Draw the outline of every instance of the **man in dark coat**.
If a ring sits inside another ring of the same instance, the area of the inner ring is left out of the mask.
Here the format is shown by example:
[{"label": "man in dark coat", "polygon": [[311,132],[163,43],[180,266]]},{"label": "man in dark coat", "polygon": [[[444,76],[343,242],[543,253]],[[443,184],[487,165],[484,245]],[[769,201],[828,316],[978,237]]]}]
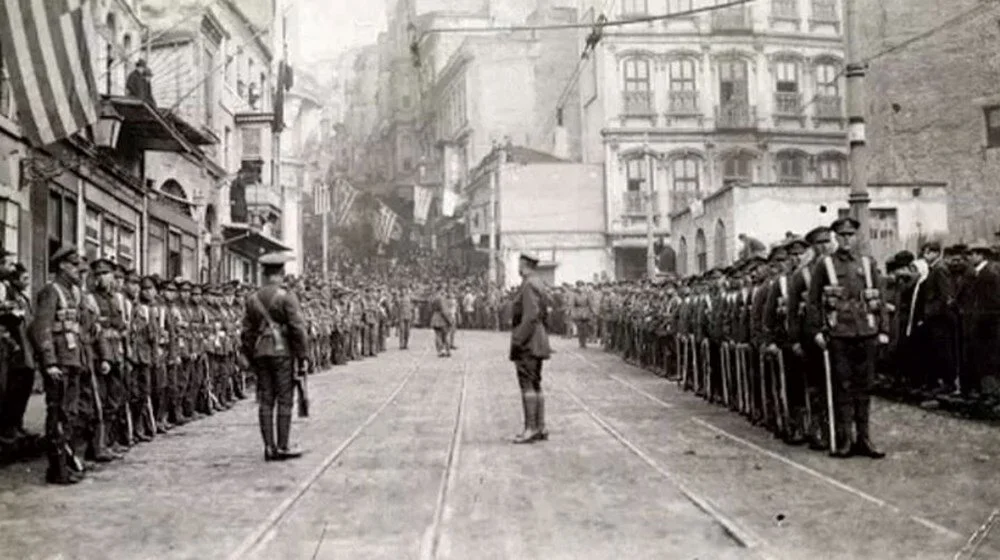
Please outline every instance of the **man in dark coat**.
[{"label": "man in dark coat", "polygon": [[960,388],[964,396],[978,398],[984,377],[996,375],[998,362],[996,349],[1000,332],[1000,275],[996,264],[989,261],[993,251],[984,240],[970,245],[968,256],[970,268],[963,281],[957,298],[962,327],[963,345],[963,357],[961,369]]},{"label": "man in dark coat", "polygon": [[549,298],[546,288],[535,272],[539,261],[531,255],[521,254],[519,261],[519,272],[522,278],[522,283],[512,302],[512,329],[509,359],[514,362],[521,393],[524,418],[524,431],[514,438],[514,443],[523,444],[548,439],[548,433],[545,427],[544,410],[544,397],[541,385],[542,362],[550,357],[551,351],[546,328]]},{"label": "man in dark coat", "polygon": [[[259,258],[263,268],[264,286],[247,297],[241,335],[241,351],[256,372],[257,380],[259,423],[267,461],[299,458],[303,452],[289,444],[294,392],[296,362],[301,364],[300,372],[308,370],[308,353],[306,331],[298,300],[294,293],[284,288],[282,284],[284,263],[291,258],[278,252]],[[275,441],[275,412],[277,410],[277,440]]]},{"label": "man in dark coat", "polygon": [[453,326],[451,318],[447,311],[447,306],[446,295],[443,286],[438,286],[433,295],[430,304],[430,326],[434,329],[435,335],[435,345],[439,357],[450,357],[450,348],[449,333]]},{"label": "man in dark coat", "polygon": [[921,249],[922,257],[928,266],[928,274],[918,286],[911,322],[913,336],[926,342],[917,350],[921,355],[918,363],[924,364],[923,388],[928,391],[937,390],[939,380],[954,381],[956,367],[956,337],[957,327],[954,315],[955,296],[954,281],[942,255],[941,245],[936,242],[929,242]]}]

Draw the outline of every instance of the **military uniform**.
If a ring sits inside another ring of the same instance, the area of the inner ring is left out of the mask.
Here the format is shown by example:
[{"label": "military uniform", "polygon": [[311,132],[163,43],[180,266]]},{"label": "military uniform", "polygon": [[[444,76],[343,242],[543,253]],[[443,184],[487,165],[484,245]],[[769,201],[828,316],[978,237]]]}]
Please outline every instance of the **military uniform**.
[{"label": "military uniform", "polygon": [[547,439],[548,435],[545,425],[545,413],[544,396],[541,384],[542,362],[552,356],[545,325],[547,320],[549,301],[545,286],[533,273],[539,261],[532,256],[521,254],[520,259],[524,271],[522,284],[512,303],[512,329],[509,359],[515,363],[525,419],[525,430],[514,439],[514,443],[527,443]]}]

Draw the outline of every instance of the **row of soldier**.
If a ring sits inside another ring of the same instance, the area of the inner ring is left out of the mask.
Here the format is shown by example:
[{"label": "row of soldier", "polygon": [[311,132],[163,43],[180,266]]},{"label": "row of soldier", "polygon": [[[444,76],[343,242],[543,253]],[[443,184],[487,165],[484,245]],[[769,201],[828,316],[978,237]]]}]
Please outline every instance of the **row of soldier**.
[{"label": "row of soldier", "polygon": [[888,343],[891,306],[885,303],[884,283],[872,258],[859,253],[856,238],[857,222],[848,217],[810,231],[804,238],[792,236],[771,248],[769,254],[751,256],[733,265],[663,286],[623,286],[600,295],[600,332],[605,349],[621,353],[626,360],[676,378],[681,385],[708,400],[738,412],[791,445],[808,444],[816,450],[830,450],[832,457],[865,456],[878,459],[885,455],[872,444],[869,425],[870,400],[878,348]]},{"label": "row of soldier", "polygon": [[[46,408],[44,445],[49,464],[45,480],[56,485],[78,483],[95,464],[118,460],[134,445],[149,441],[175,427],[232,407],[236,401],[247,397],[253,386],[253,374],[241,349],[240,328],[249,286],[234,282],[219,286],[201,286],[185,280],[162,280],[155,276],[142,277],[103,258],[90,262],[70,246],[55,252],[49,262],[55,277],[38,294],[33,306],[28,294],[28,271],[3,257],[0,329],[0,445],[13,450],[38,437],[24,430],[24,417],[36,372],[41,372]],[[399,326],[401,348],[407,345],[409,321],[395,319],[412,313],[412,301],[402,292],[392,301],[384,291],[319,290],[293,281],[288,284],[300,294],[310,336],[311,363],[322,368],[384,351],[391,321]]]}]

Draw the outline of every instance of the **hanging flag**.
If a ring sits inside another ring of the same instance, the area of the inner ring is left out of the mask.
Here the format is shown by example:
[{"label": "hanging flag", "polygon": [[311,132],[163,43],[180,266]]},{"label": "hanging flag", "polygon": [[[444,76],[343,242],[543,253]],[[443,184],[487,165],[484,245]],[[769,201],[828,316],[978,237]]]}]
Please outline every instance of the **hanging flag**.
[{"label": "hanging flag", "polygon": [[337,197],[334,214],[334,223],[338,226],[343,225],[347,221],[354,202],[359,192],[351,186],[347,181],[341,180],[335,188]]},{"label": "hanging flag", "polygon": [[387,244],[393,236],[395,226],[397,225],[397,215],[393,210],[379,200],[379,208],[374,216],[375,220],[375,235],[379,243]]},{"label": "hanging flag", "polygon": [[414,222],[419,225],[425,224],[428,216],[431,204],[433,200],[433,188],[414,185]]},{"label": "hanging flag", "polygon": [[452,189],[445,188],[442,193],[442,208],[441,212],[443,216],[452,217],[454,214],[458,200],[458,195]]},{"label": "hanging flag", "polygon": [[96,121],[98,100],[91,46],[97,44],[92,12],[88,0],[0,0],[0,46],[10,77],[22,130],[33,145],[45,145],[68,137]]}]

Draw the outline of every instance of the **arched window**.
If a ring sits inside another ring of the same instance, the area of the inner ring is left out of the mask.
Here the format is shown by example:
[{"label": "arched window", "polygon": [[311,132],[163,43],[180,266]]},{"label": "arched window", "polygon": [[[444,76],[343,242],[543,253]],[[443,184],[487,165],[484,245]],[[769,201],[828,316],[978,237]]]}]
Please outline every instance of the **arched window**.
[{"label": "arched window", "polygon": [[753,178],[752,168],[753,169],[754,156],[747,152],[740,152],[723,157],[723,180],[724,184],[730,184],[736,182],[740,182],[747,183],[752,182]]},{"label": "arched window", "polygon": [[806,162],[806,156],[802,153],[790,151],[776,153],[776,162],[777,180],[781,183],[804,183]]},{"label": "arched window", "polygon": [[719,101],[720,105],[717,126],[723,128],[741,128],[750,124],[749,97],[747,63],[739,59],[727,59],[719,62]]},{"label": "arched window", "polygon": [[717,221],[715,229],[713,242],[714,246],[715,266],[725,266],[728,262],[726,228],[722,220],[721,219]]},{"label": "arched window", "polygon": [[823,154],[817,160],[817,174],[819,182],[830,183],[844,183],[846,180],[846,158],[840,154]]},{"label": "arched window", "polygon": [[653,114],[652,93],[649,61],[642,58],[627,58],[623,64],[624,90],[624,111],[625,115],[645,116]]},{"label": "arched window", "polygon": [[825,59],[815,64],[815,80],[816,84],[815,105],[815,116],[819,119],[840,119],[842,116],[840,88],[840,64],[832,59]]},{"label": "arched window", "polygon": [[695,246],[696,262],[697,272],[701,274],[707,271],[708,266],[706,237],[703,230],[699,228],[696,233]]},{"label": "arched window", "polygon": [[775,80],[775,113],[784,116],[798,116],[800,112],[800,94],[801,90],[800,65],[798,61],[793,59],[783,58],[774,62]]},{"label": "arched window", "polygon": [[687,207],[693,201],[700,197],[700,160],[691,155],[675,159],[671,163],[672,184],[671,193],[671,211],[677,211]]},{"label": "arched window", "polygon": [[646,189],[646,182],[649,176],[649,164],[645,157],[640,156],[626,160],[626,182],[625,205],[626,213],[631,214],[644,214],[643,199]]},{"label": "arched window", "polygon": [[688,264],[687,260],[688,250],[686,238],[682,236],[679,241],[677,256],[677,269],[678,275],[682,277],[687,276],[688,272]]},{"label": "arched window", "polygon": [[186,216],[192,217],[191,209],[189,205],[184,202],[189,200],[183,187],[174,179],[169,179],[162,185],[160,191],[170,197],[163,197],[165,205],[173,207],[177,211]]},{"label": "arched window", "polygon": [[670,62],[669,69],[669,113],[676,115],[684,115],[699,114],[697,78],[694,59],[678,59]]}]

